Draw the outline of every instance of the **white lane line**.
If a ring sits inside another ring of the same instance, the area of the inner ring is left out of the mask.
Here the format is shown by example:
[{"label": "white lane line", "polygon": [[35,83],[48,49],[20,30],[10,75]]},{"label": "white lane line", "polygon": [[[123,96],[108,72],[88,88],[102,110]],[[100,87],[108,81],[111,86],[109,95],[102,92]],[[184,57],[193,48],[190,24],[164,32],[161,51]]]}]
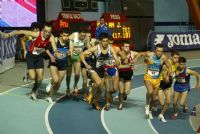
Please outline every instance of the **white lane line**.
[{"label": "white lane line", "polygon": [[53,103],[49,105],[45,112],[45,123],[47,130],[49,134],[53,134],[53,132],[50,126],[48,117],[49,113],[49,112],[51,108],[54,104],[55,103]]},{"label": "white lane line", "polygon": [[[104,115],[105,111],[103,108],[101,111],[101,121],[103,126],[107,132],[108,134],[112,134],[108,128],[105,122],[105,116]],[[147,119],[147,121],[149,124],[149,125],[155,134],[159,134],[152,124],[150,120],[151,119]],[[145,86],[143,85],[141,86],[140,86],[136,88],[131,89],[131,92],[136,91],[136,90],[141,88],[144,87],[145,89]],[[113,98],[114,100],[118,98],[118,96],[116,96]]]},{"label": "white lane line", "polygon": [[49,134],[53,134],[53,132],[50,126],[49,121],[49,117],[48,119],[49,113],[54,104],[65,96],[64,94],[63,96],[62,96],[57,99],[56,100],[56,101],[48,106],[45,112],[45,122],[47,130]]},{"label": "white lane line", "polygon": [[[194,131],[197,131],[198,128],[196,129],[192,122],[192,116],[190,114],[189,119],[189,121],[191,126]],[[195,107],[197,107],[199,105],[200,105],[200,104],[197,104]]]},{"label": "white lane line", "polygon": [[155,134],[159,134],[155,128],[152,124],[149,118],[148,121],[148,122],[151,128],[154,132]]},{"label": "white lane line", "polygon": [[189,117],[189,121],[191,126],[193,130],[193,131],[197,131],[196,130],[192,122],[191,115]]},{"label": "white lane line", "polygon": [[[3,95],[10,92],[19,88],[25,87],[29,85],[34,83],[35,82],[31,82],[27,84],[26,84],[13,88],[11,88],[11,89],[0,93],[0,95]],[[42,80],[45,80],[43,81],[48,80],[52,78],[47,78]]]},{"label": "white lane line", "polygon": [[105,122],[104,117],[104,112],[105,112],[103,108],[101,111],[101,121],[104,128],[107,132],[108,134],[112,134],[109,130]]},{"label": "white lane line", "polygon": [[[49,105],[46,110],[45,113],[45,122],[47,129],[47,130],[49,134],[53,134],[53,132],[50,126],[49,121],[49,117],[48,119],[49,113],[54,104],[57,104],[55,103],[64,97],[66,96],[64,95],[56,99],[56,101]],[[83,88],[78,88],[78,90],[82,89]]]},{"label": "white lane line", "polygon": [[[104,116],[105,118],[104,114],[105,112],[104,107],[101,111],[101,121],[104,128],[107,132],[108,134],[112,134],[108,128],[105,122],[105,120]],[[114,100],[118,98],[118,96],[116,96],[113,98]]]}]

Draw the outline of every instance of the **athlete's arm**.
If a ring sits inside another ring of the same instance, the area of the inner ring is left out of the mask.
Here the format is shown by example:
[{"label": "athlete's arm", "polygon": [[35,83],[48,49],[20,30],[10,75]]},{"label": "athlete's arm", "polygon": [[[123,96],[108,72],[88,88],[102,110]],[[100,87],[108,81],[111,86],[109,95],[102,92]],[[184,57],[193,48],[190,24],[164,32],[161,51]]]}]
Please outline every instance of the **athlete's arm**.
[{"label": "athlete's arm", "polygon": [[73,56],[74,44],[72,40],[70,40],[69,45],[69,55],[72,57]]},{"label": "athlete's arm", "polygon": [[164,63],[167,67],[169,70],[170,75],[173,76],[172,67],[172,66],[168,59],[164,54],[162,57]]},{"label": "athlete's arm", "polygon": [[55,38],[52,34],[50,37],[50,40],[49,40],[52,46],[54,52],[58,51],[57,50],[56,41],[55,43]]},{"label": "athlete's arm", "polygon": [[73,42],[74,38],[74,33],[73,33],[71,34],[70,34],[69,38],[70,42],[69,43],[69,50],[68,54],[72,57],[73,56],[74,44]]},{"label": "athlete's arm", "polygon": [[95,46],[96,45],[96,41],[98,41],[94,38],[91,38],[91,47]]},{"label": "athlete's arm", "polygon": [[200,88],[199,75],[199,73],[190,69],[187,69],[186,72],[188,74],[196,77],[196,84],[195,88]]},{"label": "athlete's arm", "polygon": [[169,83],[169,79],[167,66],[164,64],[162,67],[162,75],[163,81],[166,81],[164,82]]},{"label": "athlete's arm", "polygon": [[89,66],[85,60],[87,54],[88,55],[92,53],[96,53],[94,52],[97,51],[97,46],[96,46],[89,48],[89,49],[82,52],[81,52],[79,56],[81,60],[88,70],[89,69],[91,68],[90,64]]},{"label": "athlete's arm", "polygon": [[87,49],[91,47],[90,42],[91,38],[91,34],[88,34],[87,32],[86,37],[86,45]]},{"label": "athlete's arm", "polygon": [[57,49],[57,47],[55,41],[55,37],[52,35],[51,35],[49,40],[53,49],[54,53],[56,57],[61,57],[61,55]]},{"label": "athlete's arm", "polygon": [[133,51],[131,51],[131,57],[133,57],[133,60],[129,62],[132,64],[136,63],[139,57],[141,57],[141,54],[137,52]]},{"label": "athlete's arm", "polygon": [[55,58],[50,52],[48,48],[47,50],[45,50],[47,54],[50,58],[51,62],[56,62]]},{"label": "athlete's arm", "polygon": [[28,37],[25,36],[20,38],[20,42],[22,46],[22,48],[24,55],[23,56],[25,60],[26,58],[26,52],[27,52],[26,48],[26,44],[27,40],[25,39]]},{"label": "athlete's arm", "polygon": [[119,66],[120,64],[118,57],[116,53],[113,48],[112,46],[111,48],[111,52],[114,58],[115,62],[115,66]]},{"label": "athlete's arm", "polygon": [[148,59],[152,54],[152,52],[148,51],[144,52],[141,52],[139,53],[140,57],[144,57],[144,63],[147,63]]},{"label": "athlete's arm", "polygon": [[3,33],[3,37],[6,38],[13,37],[11,36],[23,34],[27,36],[31,36],[35,38],[38,36],[38,32],[25,30],[17,30],[13,31],[9,33]]}]

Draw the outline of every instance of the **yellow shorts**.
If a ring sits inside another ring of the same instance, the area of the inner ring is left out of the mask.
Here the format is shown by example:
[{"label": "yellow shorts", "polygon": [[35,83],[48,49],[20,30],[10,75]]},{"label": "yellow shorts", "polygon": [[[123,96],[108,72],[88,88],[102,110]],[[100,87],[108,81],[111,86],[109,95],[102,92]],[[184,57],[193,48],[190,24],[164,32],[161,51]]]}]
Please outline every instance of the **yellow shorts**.
[{"label": "yellow shorts", "polygon": [[160,82],[160,78],[155,78],[157,79],[153,78],[147,74],[144,75],[144,80],[146,81],[150,81],[150,83],[151,83],[153,88],[156,89],[154,88],[159,88]]}]

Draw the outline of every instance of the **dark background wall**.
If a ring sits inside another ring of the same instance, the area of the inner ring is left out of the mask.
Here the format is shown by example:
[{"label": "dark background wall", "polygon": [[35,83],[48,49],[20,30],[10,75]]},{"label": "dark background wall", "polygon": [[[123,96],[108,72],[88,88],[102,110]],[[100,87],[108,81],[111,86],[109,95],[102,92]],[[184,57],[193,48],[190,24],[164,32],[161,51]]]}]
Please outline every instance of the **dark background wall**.
[{"label": "dark background wall", "polygon": [[126,15],[129,20],[130,21],[131,21],[133,28],[133,37],[135,46],[135,50],[140,51],[147,50],[147,40],[148,34],[150,30],[154,30],[154,0],[115,0],[115,2],[112,1],[114,0],[106,0],[106,11],[109,12],[121,12]]},{"label": "dark background wall", "polygon": [[[190,18],[186,0],[98,0],[98,11],[96,12],[81,12],[85,19],[88,20],[98,20],[102,13],[107,12],[115,12],[124,13],[132,24],[134,33],[133,34],[133,41],[135,45],[135,50],[139,51],[143,51],[148,49],[147,44],[147,39],[149,32],[149,31],[166,32],[184,32],[189,31],[194,29],[193,25],[190,25],[191,20]],[[58,14],[62,9],[61,8],[61,4],[60,0],[46,0],[45,6],[46,12],[46,20],[49,20],[56,19]]]}]

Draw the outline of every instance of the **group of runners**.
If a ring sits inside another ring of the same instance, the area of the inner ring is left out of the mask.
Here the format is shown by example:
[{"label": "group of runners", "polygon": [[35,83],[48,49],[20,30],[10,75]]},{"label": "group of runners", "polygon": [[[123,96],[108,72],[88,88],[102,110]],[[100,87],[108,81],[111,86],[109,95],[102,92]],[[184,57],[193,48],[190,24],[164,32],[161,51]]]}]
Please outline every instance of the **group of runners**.
[{"label": "group of runners", "polygon": [[[195,88],[200,88],[199,75],[197,72],[186,67],[186,58],[179,55],[180,54],[176,51],[171,52],[171,57],[167,57],[163,52],[163,48],[162,44],[157,44],[154,51],[141,52],[131,51],[131,44],[127,41],[122,42],[121,47],[113,46],[113,38],[106,33],[101,33],[97,39],[91,37],[90,31],[82,30],[71,33],[66,29],[61,29],[57,38],[52,33],[52,29],[51,25],[45,24],[42,30],[36,25],[32,25],[32,30],[18,30],[8,33],[1,32],[2,38],[8,38],[15,35],[23,34],[27,37],[24,44],[28,44],[28,47],[23,47],[27,63],[27,78],[34,81],[33,87],[30,93],[30,98],[34,100],[38,100],[38,89],[42,82],[44,74],[44,59],[43,55],[45,51],[49,58],[49,66],[51,77],[51,81],[46,88],[47,93],[46,96],[46,100],[51,103],[54,102],[53,97],[60,87],[64,78],[66,81],[66,97],[74,96],[75,97],[80,96],[97,110],[105,109],[103,110],[109,110],[113,100],[113,96],[117,94],[119,99],[117,109],[122,110],[124,106],[124,101],[126,101],[131,89],[133,81],[132,81],[134,69],[134,66],[139,58],[143,57],[146,65],[146,70],[144,76],[144,83],[147,89],[146,98],[145,114],[148,118],[153,119],[152,113],[152,109],[156,107],[156,102],[159,101],[162,108],[161,113],[157,116],[162,122],[166,122],[164,115],[171,103],[171,97],[173,94],[173,103],[174,113],[171,118],[176,119],[178,116],[178,101],[183,108],[183,112],[187,112],[187,96],[191,88],[190,83],[190,76],[195,76],[196,80]],[[70,91],[70,87],[72,71],[74,75],[73,91]],[[81,95],[78,84],[81,75],[83,80],[82,87],[82,91]],[[106,103],[102,108],[99,104],[99,99],[103,97]]]}]

